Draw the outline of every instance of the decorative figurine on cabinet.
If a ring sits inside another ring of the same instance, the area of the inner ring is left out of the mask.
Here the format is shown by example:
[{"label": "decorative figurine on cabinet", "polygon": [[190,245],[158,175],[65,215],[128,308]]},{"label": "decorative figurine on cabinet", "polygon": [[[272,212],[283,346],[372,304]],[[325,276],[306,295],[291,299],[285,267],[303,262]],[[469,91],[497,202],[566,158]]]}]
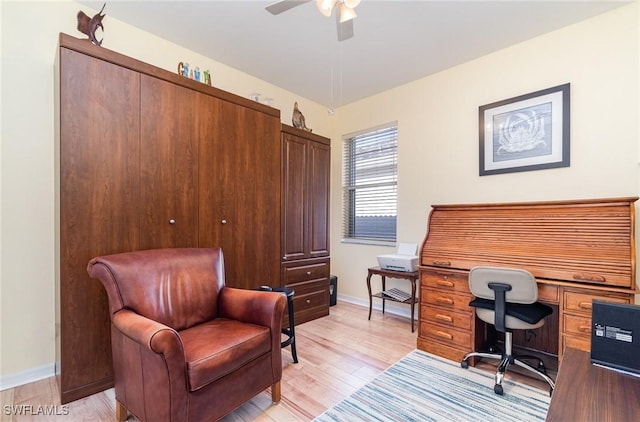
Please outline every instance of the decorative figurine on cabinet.
[{"label": "decorative figurine on cabinet", "polygon": [[87,35],[89,39],[94,45],[101,46],[103,39],[98,41],[95,35],[96,30],[99,28],[104,32],[104,27],[101,20],[107,15],[102,13],[107,3],[104,3],[102,8],[99,13],[98,13],[91,18],[82,11],[79,11],[77,15],[77,27],[78,31]]},{"label": "decorative figurine on cabinet", "polygon": [[294,108],[292,118],[292,123],[295,128],[298,128],[312,133],[312,129],[306,127],[305,118],[303,114],[300,111],[298,107],[298,103],[296,101],[294,104]]}]

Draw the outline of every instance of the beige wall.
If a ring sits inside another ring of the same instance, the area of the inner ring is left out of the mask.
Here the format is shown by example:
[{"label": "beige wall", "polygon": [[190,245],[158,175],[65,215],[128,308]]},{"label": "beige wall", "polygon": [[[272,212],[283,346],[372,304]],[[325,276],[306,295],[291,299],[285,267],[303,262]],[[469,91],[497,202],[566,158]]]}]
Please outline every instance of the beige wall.
[{"label": "beige wall", "polygon": [[[630,196],[638,196],[639,132],[639,21],[638,4],[633,4],[480,58],[431,76],[338,109],[332,139],[339,140],[343,134],[397,120],[399,132],[398,183],[398,241],[421,243],[425,235],[427,218],[432,204],[525,201]],[[561,84],[571,82],[571,166],[566,168],[478,177],[478,106]],[[393,253],[393,248],[341,243],[341,151],[336,140],[332,153],[332,273],[338,276],[339,293],[344,298],[363,303],[367,297],[365,282],[368,267],[376,265],[376,254]],[[407,315],[407,307],[402,306],[396,310]]]},{"label": "beige wall", "polygon": [[[91,16],[96,12],[71,1],[30,2],[26,1],[9,2],[2,0],[0,4],[2,45],[1,92],[1,168],[0,247],[3,252],[0,261],[0,374],[3,386],[14,381],[14,376],[37,377],[41,374],[52,375],[55,356],[54,246],[54,61],[59,32],[85,38],[76,29],[76,14],[81,9]],[[325,107],[217,62],[113,19],[106,13],[103,47],[116,51],[171,71],[177,70],[177,62],[184,61],[212,71],[213,85],[242,96],[257,92],[274,99],[274,107],[281,109],[283,123],[291,124],[292,104],[297,100],[306,117],[307,125],[319,133],[328,133],[329,118]]]},{"label": "beige wall", "polygon": [[[624,196],[639,194],[639,69],[638,6],[634,4],[490,55],[337,110],[336,116],[329,118],[324,107],[107,17],[103,46],[172,71],[181,60],[212,70],[214,86],[245,96],[256,91],[275,99],[274,107],[282,109],[283,122],[290,123],[291,105],[297,100],[315,132],[332,137],[332,272],[339,277],[339,296],[364,302],[366,268],[375,264],[375,255],[391,252],[391,248],[341,244],[341,135],[396,120],[399,124],[399,241],[422,242],[428,212],[432,203],[536,200]],[[91,11],[73,2],[1,2],[0,7],[2,52],[1,76],[0,225],[0,375],[4,381],[18,374],[28,377],[52,371],[55,339],[54,314],[54,121],[53,64],[59,31],[77,36],[75,16],[78,10]],[[477,106],[567,82],[572,84],[571,168],[478,177]]]}]

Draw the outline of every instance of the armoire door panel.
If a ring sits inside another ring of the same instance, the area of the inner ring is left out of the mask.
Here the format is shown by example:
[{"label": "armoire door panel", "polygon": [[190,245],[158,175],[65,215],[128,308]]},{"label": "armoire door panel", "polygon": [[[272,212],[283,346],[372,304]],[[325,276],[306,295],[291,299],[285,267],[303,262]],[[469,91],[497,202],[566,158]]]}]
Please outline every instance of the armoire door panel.
[{"label": "armoire door panel", "polygon": [[309,219],[308,228],[309,232],[308,236],[309,240],[309,256],[314,257],[329,256],[329,250],[330,228],[329,219],[330,211],[329,207],[330,173],[330,146],[314,142],[309,142],[309,170],[308,174],[309,198]]},{"label": "armoire door panel", "polygon": [[280,221],[280,154],[279,141],[280,121],[272,116],[231,103],[221,102],[212,105],[212,116],[201,123],[208,128],[208,137],[200,139],[199,206],[200,221],[199,230],[199,243],[201,247],[220,246],[224,255],[226,284],[233,287],[254,288],[264,284],[279,284]]},{"label": "armoire door panel", "polygon": [[308,235],[305,216],[307,215],[308,203],[306,199],[307,173],[307,154],[308,144],[305,140],[283,132],[283,177],[282,205],[283,213],[282,238],[283,254],[282,260],[287,261],[306,258],[305,241]]},{"label": "armoire door panel", "polygon": [[140,202],[141,206],[140,229],[142,249],[170,247],[198,247],[197,233],[198,217],[197,211],[198,143],[194,121],[194,116],[203,111],[198,108],[197,97],[204,95],[183,87],[158,79],[143,75],[141,85],[141,164],[140,179],[141,191]]},{"label": "armoire door panel", "polygon": [[60,114],[59,174],[60,277],[58,302],[60,333],[57,355],[61,400],[65,403],[109,387],[113,376],[111,354],[108,305],[105,292],[100,283],[90,278],[86,271],[87,262],[95,256],[135,250],[139,243],[138,232],[130,228],[136,226],[138,217],[139,113],[140,74],[135,72],[62,47],[59,56],[60,78],[59,110]]}]

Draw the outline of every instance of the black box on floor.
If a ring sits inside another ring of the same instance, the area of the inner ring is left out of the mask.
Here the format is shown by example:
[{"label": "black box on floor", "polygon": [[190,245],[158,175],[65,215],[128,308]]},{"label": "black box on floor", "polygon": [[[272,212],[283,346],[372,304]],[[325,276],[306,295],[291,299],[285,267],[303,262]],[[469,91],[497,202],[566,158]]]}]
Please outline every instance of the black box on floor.
[{"label": "black box on floor", "polygon": [[329,295],[330,293],[330,306],[335,306],[337,301],[337,276],[331,275],[330,278]]}]

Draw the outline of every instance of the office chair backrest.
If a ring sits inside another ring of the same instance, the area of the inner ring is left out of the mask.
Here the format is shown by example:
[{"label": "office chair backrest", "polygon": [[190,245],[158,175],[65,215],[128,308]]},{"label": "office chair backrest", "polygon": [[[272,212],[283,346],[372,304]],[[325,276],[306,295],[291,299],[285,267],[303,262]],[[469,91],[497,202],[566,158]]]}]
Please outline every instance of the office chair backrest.
[{"label": "office chair backrest", "polygon": [[478,266],[471,269],[469,275],[469,287],[472,294],[477,297],[485,299],[494,300],[495,294],[494,290],[490,289],[489,283],[509,284],[512,290],[506,291],[506,302],[511,303],[531,304],[537,301],[538,295],[538,290],[536,281],[532,274],[524,270],[507,268]]}]

